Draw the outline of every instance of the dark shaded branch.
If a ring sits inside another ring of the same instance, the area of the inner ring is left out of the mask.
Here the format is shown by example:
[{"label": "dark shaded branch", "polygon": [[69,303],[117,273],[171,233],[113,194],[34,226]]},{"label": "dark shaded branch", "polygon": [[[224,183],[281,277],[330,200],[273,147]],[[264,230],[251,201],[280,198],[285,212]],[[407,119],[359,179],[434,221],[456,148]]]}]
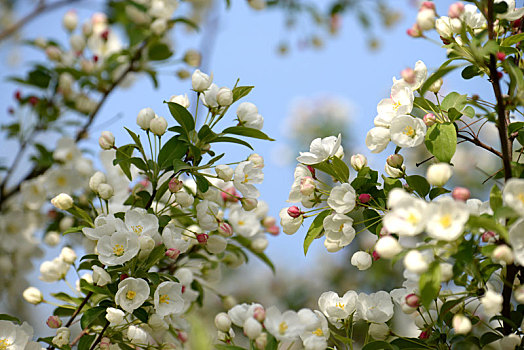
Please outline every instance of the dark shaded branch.
[{"label": "dark shaded branch", "polygon": [[474,144],[496,155],[501,158],[503,158],[503,154],[497,150],[490,146],[484,143],[477,138],[476,137],[470,138],[462,134],[458,133],[456,137],[461,138]]}]

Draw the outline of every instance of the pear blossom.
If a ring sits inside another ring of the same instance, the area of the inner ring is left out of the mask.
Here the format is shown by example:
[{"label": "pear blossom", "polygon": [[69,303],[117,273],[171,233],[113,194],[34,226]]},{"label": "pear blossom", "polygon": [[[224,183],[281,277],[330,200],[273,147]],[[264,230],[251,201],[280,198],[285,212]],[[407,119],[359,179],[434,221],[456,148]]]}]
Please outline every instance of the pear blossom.
[{"label": "pear blossom", "polygon": [[246,211],[238,207],[234,208],[236,209],[231,210],[229,217],[229,221],[235,233],[241,236],[248,237],[252,237],[258,233],[261,229],[260,221],[257,217],[255,213]]},{"label": "pear blossom", "polygon": [[234,306],[228,311],[227,315],[232,323],[237,326],[242,327],[247,319],[251,317],[254,318],[255,312],[258,308],[262,308],[262,305],[256,303],[248,304],[244,303],[242,304],[238,304]]},{"label": "pear blossom", "polygon": [[448,197],[449,198],[443,198],[429,204],[427,212],[426,231],[429,236],[439,240],[450,241],[454,241],[463,233],[464,227],[469,218],[469,211],[465,203],[456,201]]},{"label": "pear blossom", "polygon": [[524,179],[512,178],[506,182],[502,194],[503,200],[506,205],[510,207],[523,217],[524,215]]},{"label": "pear blossom", "polygon": [[183,312],[184,308],[184,300],[182,297],[182,284],[180,283],[169,281],[164,282],[160,283],[155,291],[153,298],[156,312],[159,316],[165,316],[173,314],[179,314]]},{"label": "pear blossom", "polygon": [[392,120],[390,128],[391,136],[391,141],[395,143],[398,147],[408,148],[415,147],[421,144],[424,140],[426,132],[426,125],[422,119],[412,117],[408,115],[402,115],[398,116]]},{"label": "pear blossom", "polygon": [[343,157],[344,153],[343,149],[341,145],[341,133],[337,136],[339,137],[331,136],[324,138],[318,138],[313,140],[310,145],[310,152],[300,152],[300,156],[297,157],[297,161],[303,164],[308,165],[312,165],[320,163],[334,156],[341,158]]},{"label": "pear blossom", "polygon": [[390,296],[387,292],[383,291],[379,291],[379,292],[368,295],[364,293],[360,293],[358,296],[357,308],[358,316],[363,319],[369,322],[378,323],[383,323],[388,321],[393,315],[393,303]]},{"label": "pear blossom", "polygon": [[121,281],[118,285],[118,290],[115,296],[115,303],[123,309],[129,313],[132,313],[136,309],[140,307],[149,296],[150,289],[148,283],[143,279],[138,279],[129,277]]},{"label": "pear blossom", "polygon": [[288,213],[289,206],[280,210],[279,214],[280,220],[280,224],[283,228],[283,232],[289,235],[294,234],[300,227],[304,219],[303,215],[301,215],[295,218],[291,217]]},{"label": "pear blossom", "polygon": [[123,221],[113,216],[113,214],[103,215],[98,216],[94,221],[94,228],[86,227],[81,230],[87,238],[91,240],[98,240],[105,236],[110,236],[118,230],[125,230],[125,226]]},{"label": "pear blossom", "polygon": [[196,206],[198,223],[201,228],[205,230],[214,230],[218,228],[219,216],[219,211],[220,209],[218,204],[214,202],[207,200],[203,200]]},{"label": "pear blossom", "polygon": [[299,336],[303,330],[303,326],[300,322],[298,315],[295,311],[289,310],[282,313],[275,306],[271,306],[266,311],[266,317],[264,321],[264,325],[268,332],[272,334],[278,341],[292,341],[299,337]]},{"label": "pear blossom", "polygon": [[325,245],[330,252],[338,251],[345,246],[349,245],[353,240],[355,236],[355,231],[353,227],[353,219],[345,215],[334,213],[336,214],[331,214],[325,217],[323,221],[323,225],[325,229],[325,234],[326,238]]},{"label": "pear blossom", "polygon": [[119,231],[110,236],[105,236],[101,237],[97,244],[97,250],[99,254],[99,260],[104,264],[108,266],[113,266],[122,264],[130,260],[136,256],[140,248],[138,236],[134,233],[129,231]]},{"label": "pear blossom", "polygon": [[327,204],[334,210],[339,214],[343,214],[348,212],[352,210],[355,206],[356,202],[356,195],[355,191],[351,185],[347,183],[343,183],[343,184],[333,187],[327,200]]},{"label": "pear blossom", "polygon": [[344,320],[357,311],[357,301],[358,297],[356,291],[348,291],[340,298],[337,293],[330,291],[329,292],[325,292],[318,298],[318,305],[321,312],[326,316],[328,320],[336,326],[339,327],[341,326],[340,320]]},{"label": "pear blossom", "polygon": [[297,312],[300,322],[304,328],[300,335],[305,349],[310,350],[324,350],[327,346],[327,340],[330,336],[330,332],[326,318],[320,311],[307,309],[302,309]]},{"label": "pear blossom", "polygon": [[237,116],[240,124],[243,126],[260,130],[263,128],[264,118],[258,113],[258,109],[253,103],[247,102],[242,102],[237,109]]},{"label": "pear blossom", "polygon": [[450,21],[454,19],[452,19],[446,16],[442,16],[435,21],[435,28],[439,35],[444,38],[448,39],[452,37],[453,36],[453,32]]},{"label": "pear blossom", "polygon": [[247,198],[256,198],[260,196],[260,193],[253,184],[261,184],[264,178],[264,175],[261,169],[256,167],[252,162],[248,161],[244,161],[237,165],[235,169],[233,182],[235,187]]},{"label": "pear blossom", "polygon": [[145,235],[152,237],[155,241],[159,241],[159,237],[158,228],[159,228],[158,219],[156,215],[147,213],[146,209],[140,208],[134,208],[126,212],[124,217],[124,221],[129,230],[135,233],[139,237]]}]

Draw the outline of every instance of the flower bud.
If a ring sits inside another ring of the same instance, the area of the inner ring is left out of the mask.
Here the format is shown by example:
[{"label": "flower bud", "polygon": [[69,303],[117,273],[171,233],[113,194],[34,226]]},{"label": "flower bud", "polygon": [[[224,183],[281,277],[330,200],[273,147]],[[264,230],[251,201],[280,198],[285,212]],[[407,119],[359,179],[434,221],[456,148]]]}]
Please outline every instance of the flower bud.
[{"label": "flower bud", "polygon": [[231,237],[233,234],[233,230],[231,225],[225,222],[221,222],[219,226],[218,231],[222,236],[227,237]]},{"label": "flower bud", "polygon": [[497,52],[496,56],[498,60],[503,61],[504,61],[506,57],[505,53],[501,52]]},{"label": "flower bud", "polygon": [[452,320],[452,325],[455,332],[455,334],[467,334],[471,331],[472,327],[471,320],[470,322],[469,318],[461,314],[455,314]]},{"label": "flower bud", "polygon": [[277,225],[273,225],[273,226],[267,228],[267,232],[275,236],[279,234],[280,230],[278,226]]},{"label": "flower bud", "polygon": [[266,216],[262,221],[262,225],[266,228],[268,228],[274,226],[276,223],[276,218],[270,216]]},{"label": "flower bud", "polygon": [[188,336],[187,332],[179,330],[177,334],[177,338],[183,343],[187,342],[188,340]]},{"label": "flower bud", "polygon": [[256,306],[253,312],[253,316],[255,320],[262,323],[265,319],[266,315],[265,309],[261,306]]},{"label": "flower bud", "polygon": [[246,211],[250,211],[256,209],[257,205],[258,207],[258,202],[256,199],[252,198],[242,198],[241,201],[242,208]]},{"label": "flower bud", "polygon": [[124,321],[125,312],[117,308],[109,307],[106,309],[106,315],[105,317],[107,321],[109,321],[112,326],[116,326],[121,325]]},{"label": "flower bud", "polygon": [[419,11],[423,9],[428,9],[435,10],[435,3],[432,1],[423,1],[419,9]]},{"label": "flower bud", "polygon": [[404,68],[406,69],[402,70],[400,74],[402,79],[407,83],[409,84],[413,84],[415,81],[415,73],[413,69],[411,68]]},{"label": "flower bud", "polygon": [[51,202],[57,209],[66,210],[67,210],[73,207],[73,201],[72,197],[65,193],[61,193],[53,198],[52,200],[51,198]]},{"label": "flower bud", "polygon": [[359,171],[363,168],[367,166],[367,159],[364,155],[360,154],[354,154],[356,155],[352,155],[351,158],[350,163],[354,170]]},{"label": "flower bud", "polygon": [[41,291],[35,287],[29,287],[24,290],[24,291],[22,295],[25,300],[30,303],[36,305],[40,303],[44,300]]},{"label": "flower bud", "polygon": [[106,285],[111,282],[111,277],[107,271],[101,267],[97,266],[98,265],[93,265],[92,270],[93,270],[92,277],[94,284],[100,287],[102,287]]},{"label": "flower bud", "polygon": [[356,267],[361,271],[366,270],[370,268],[372,264],[372,257],[367,253],[363,251],[357,251],[352,255],[351,260],[351,264]]},{"label": "flower bud", "polygon": [[46,324],[49,328],[56,329],[61,327],[62,326],[62,322],[60,318],[57,316],[56,316],[52,315],[54,316],[49,316],[46,322]]},{"label": "flower bud", "polygon": [[176,178],[172,178],[169,182],[168,187],[170,192],[173,193],[179,192],[183,187],[183,182]]},{"label": "flower bud", "polygon": [[416,294],[412,293],[407,295],[406,294],[405,301],[406,305],[412,308],[418,308],[420,305],[420,299]]},{"label": "flower bud", "polygon": [[202,92],[206,90],[211,86],[213,78],[212,73],[211,76],[210,76],[202,72],[198,69],[197,68],[192,75],[192,86],[194,91],[198,92]]},{"label": "flower bud", "polygon": [[52,340],[52,344],[60,348],[64,346],[69,343],[70,336],[70,332],[69,328],[65,327],[61,327],[57,329],[56,337],[55,335]]},{"label": "flower bud", "polygon": [[150,28],[153,34],[154,33],[156,35],[162,35],[167,29],[167,22],[165,19],[159,18],[158,18],[151,23]]},{"label": "flower bud", "polygon": [[407,29],[406,34],[414,38],[422,37],[422,32],[418,24],[416,23],[414,23],[411,28]]},{"label": "flower bud", "polygon": [[60,61],[62,56],[62,52],[58,47],[50,45],[50,46],[47,47],[45,51],[47,57],[52,61]]},{"label": "flower bud", "polygon": [[152,108],[148,107],[140,110],[137,117],[137,122],[138,126],[144,130],[149,130],[151,119],[152,121],[154,117],[155,119],[155,113]]},{"label": "flower bud", "polygon": [[441,186],[445,185],[452,175],[452,168],[449,164],[445,163],[436,163],[429,166],[427,170],[426,177],[427,181],[432,185],[441,187]]},{"label": "flower bud", "polygon": [[222,312],[218,314],[217,314],[215,318],[215,325],[218,330],[226,333],[230,331],[231,325],[231,320],[226,312]]},{"label": "flower bud", "polygon": [[419,275],[423,273],[428,270],[429,266],[425,260],[422,254],[417,250],[411,250],[405,255],[403,262],[406,269],[411,272]]},{"label": "flower bud", "polygon": [[390,330],[388,325],[384,323],[371,323],[368,330],[369,334],[373,339],[378,340],[386,340],[390,333]]},{"label": "flower bud", "polygon": [[253,168],[257,168],[262,169],[264,166],[264,161],[263,157],[258,154],[255,153],[250,155],[247,160],[254,164]]},{"label": "flower bud", "polygon": [[426,31],[431,29],[435,27],[435,16],[436,18],[435,10],[430,8],[426,8],[422,7],[419,11],[416,18],[416,22],[421,31]]},{"label": "flower bud", "polygon": [[253,340],[259,336],[262,332],[262,325],[256,320],[252,317],[250,317],[245,320],[243,327],[244,333],[250,340]]},{"label": "flower bud", "polygon": [[487,231],[482,234],[482,241],[485,242],[490,242],[495,240],[496,234],[494,232],[490,231]]},{"label": "flower bud", "polygon": [[101,198],[105,200],[109,200],[113,196],[114,192],[114,190],[112,186],[108,184],[104,183],[103,183],[98,186],[98,193]]},{"label": "flower bud", "polygon": [[234,174],[234,170],[230,167],[227,165],[218,165],[215,167],[215,171],[218,177],[222,180],[226,182],[231,181],[231,178],[232,180]]},{"label": "flower bud", "polygon": [[232,296],[230,295],[222,297],[222,301],[223,307],[226,309],[230,309],[234,307],[234,306],[238,304],[237,300]]},{"label": "flower bud", "polygon": [[196,67],[200,66],[201,60],[201,54],[197,50],[191,49],[187,51],[186,51],[183,58],[184,62],[190,66],[195,67]]},{"label": "flower bud", "polygon": [[248,3],[251,8],[255,10],[263,10],[266,6],[266,0],[248,0]]},{"label": "flower bud", "polygon": [[306,176],[301,179],[300,189],[300,193],[305,196],[309,196],[315,192],[316,186],[315,180],[312,177]]},{"label": "flower bud", "polygon": [[403,164],[404,160],[401,154],[393,154],[388,157],[386,162],[387,162],[388,165],[394,168],[401,168]]},{"label": "flower bud", "polygon": [[258,350],[263,350],[266,348],[268,340],[267,339],[267,333],[263,332],[255,339],[255,345]]},{"label": "flower bud", "polygon": [[465,8],[464,4],[460,2],[456,2],[456,3],[451,4],[448,10],[448,16],[451,18],[459,18],[462,14],[463,13]]},{"label": "flower bud", "polygon": [[437,121],[435,116],[433,113],[429,113],[425,115],[424,114],[423,120],[427,127],[429,127],[436,123],[436,121]]},{"label": "flower bud", "polygon": [[168,125],[166,119],[160,116],[153,118],[150,122],[149,129],[150,127],[151,132],[158,136],[162,136],[166,131]]},{"label": "flower bud", "polygon": [[131,325],[127,330],[127,336],[131,343],[135,345],[147,344],[147,333],[141,328],[137,326]]},{"label": "flower bud", "polygon": [[151,252],[154,248],[156,244],[153,238],[149,236],[143,235],[142,234],[139,238],[140,250],[139,255],[139,259],[144,259],[148,257]]},{"label": "flower bud", "polygon": [[233,102],[233,95],[232,90],[226,87],[221,87],[218,91],[216,95],[216,100],[220,106],[228,106],[232,104]]},{"label": "flower bud", "polygon": [[204,245],[207,243],[209,237],[208,234],[202,233],[201,234],[197,234],[196,237],[199,244]]},{"label": "flower bud", "polygon": [[183,94],[185,95],[172,95],[169,101],[170,102],[176,103],[186,108],[186,109],[189,108],[190,104],[189,98],[188,98],[187,94]]},{"label": "flower bud", "polygon": [[227,245],[227,240],[223,237],[219,235],[211,235],[207,240],[206,248],[209,252],[213,254],[217,254],[221,253],[226,249]]},{"label": "flower bud", "polygon": [[40,48],[45,49],[47,47],[48,43],[47,39],[43,37],[38,37],[34,39],[34,45]]},{"label": "flower bud", "polygon": [[384,236],[378,240],[375,246],[375,250],[380,257],[388,259],[392,258],[402,251],[402,248],[396,239],[392,236]]},{"label": "flower bud", "polygon": [[98,193],[98,188],[101,184],[106,183],[107,180],[105,174],[99,171],[96,171],[91,177],[89,181],[89,186],[92,191],[96,193]]},{"label": "flower bud", "polygon": [[440,266],[441,281],[443,282],[447,282],[451,280],[454,276],[453,275],[453,265],[449,263],[441,263]]},{"label": "flower bud", "polygon": [[107,150],[108,150],[114,147],[115,142],[115,138],[113,134],[109,131],[102,131],[101,135],[99,138],[99,144],[102,149]]},{"label": "flower bud", "polygon": [[360,203],[365,204],[369,202],[372,198],[370,194],[364,193],[365,194],[360,194],[358,199]]},{"label": "flower bud", "polygon": [[49,246],[53,247],[59,244],[60,243],[60,239],[61,237],[59,233],[55,231],[49,231],[44,237],[44,243],[48,245]]},{"label": "flower bud", "polygon": [[385,171],[387,175],[393,178],[401,178],[404,176],[406,167],[403,164],[400,168],[396,168],[392,167],[387,163],[385,165]]},{"label": "flower bud", "polygon": [[300,209],[296,206],[292,206],[287,209],[287,211],[288,215],[293,218],[298,218],[302,213]]},{"label": "flower bud", "polygon": [[83,36],[76,34],[71,36],[69,40],[71,48],[77,53],[81,53],[84,49],[86,45],[86,42]]},{"label": "flower bud", "polygon": [[430,332],[428,331],[422,331],[419,335],[419,339],[428,339],[430,335]]},{"label": "flower bud", "polygon": [[109,350],[111,345],[110,338],[106,337],[103,337],[100,342],[99,345],[101,350]]},{"label": "flower bud", "polygon": [[69,10],[64,14],[63,18],[62,23],[65,29],[71,32],[77,27],[78,23],[78,16],[75,10]]},{"label": "flower bud", "polygon": [[453,191],[452,192],[452,196],[455,200],[460,201],[466,202],[470,197],[471,193],[470,193],[469,189],[462,187],[455,187]]},{"label": "flower bud", "polygon": [[269,243],[267,239],[264,237],[259,237],[261,238],[257,238],[252,241],[250,246],[253,251],[259,253],[263,253],[267,247]]},{"label": "flower bud", "polygon": [[431,92],[436,93],[438,93],[439,92],[441,88],[443,83],[443,79],[441,78],[439,78],[439,79],[429,86],[428,90]]},{"label": "flower bud", "polygon": [[165,256],[173,260],[175,260],[179,257],[180,253],[181,253],[179,249],[174,248],[170,248],[165,252]]},{"label": "flower bud", "polygon": [[73,264],[75,261],[77,257],[77,256],[74,250],[68,247],[64,247],[61,251],[60,255],[59,257],[65,262],[69,264]]},{"label": "flower bud", "polygon": [[512,250],[507,244],[503,244],[496,247],[492,254],[492,259],[495,261],[500,263],[511,264],[514,262],[514,255]]}]

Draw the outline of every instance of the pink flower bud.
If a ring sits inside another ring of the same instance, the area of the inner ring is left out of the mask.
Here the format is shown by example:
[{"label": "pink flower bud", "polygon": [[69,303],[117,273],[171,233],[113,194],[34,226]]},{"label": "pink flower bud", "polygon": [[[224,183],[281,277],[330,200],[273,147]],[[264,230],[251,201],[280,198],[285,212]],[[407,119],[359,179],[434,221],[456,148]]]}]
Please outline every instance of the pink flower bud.
[{"label": "pink flower bud", "polygon": [[20,101],[21,99],[21,94],[20,90],[16,90],[14,96],[16,100]]},{"label": "pink flower bud", "polygon": [[379,254],[375,251],[374,250],[372,254],[373,260],[374,261],[376,261],[380,259],[380,258]]},{"label": "pink flower bud", "polygon": [[422,331],[419,336],[419,339],[428,339],[430,335],[429,331]]},{"label": "pink flower bud", "polygon": [[105,350],[109,349],[110,345],[111,345],[110,338],[106,337],[103,337],[100,342],[100,349]]},{"label": "pink flower bud", "polygon": [[432,113],[427,113],[423,118],[424,123],[429,127],[436,123],[436,118],[434,114]]},{"label": "pink flower bud", "polygon": [[287,212],[290,217],[294,218],[298,218],[302,213],[300,209],[296,206],[292,206],[288,208]]},{"label": "pink flower bud", "polygon": [[458,2],[451,4],[448,10],[448,16],[451,18],[459,18],[464,11],[465,7],[463,3],[459,2]]},{"label": "pink flower bud", "polygon": [[276,219],[274,217],[268,216],[262,220],[262,225],[266,228],[272,227],[272,226],[276,225]]},{"label": "pink flower bud", "polygon": [[253,210],[258,206],[258,202],[256,199],[252,198],[242,198],[241,201],[242,207],[245,211],[249,211]]},{"label": "pink flower bud", "polygon": [[387,161],[386,161],[388,165],[394,168],[401,169],[404,160],[402,156],[399,154],[393,154],[389,156],[388,155]]},{"label": "pink flower bud", "polygon": [[421,5],[419,11],[423,9],[428,9],[435,10],[435,6],[434,2],[430,1],[424,1]]},{"label": "pink flower bud", "polygon": [[411,68],[407,68],[403,70],[402,70],[400,74],[403,80],[409,84],[413,84],[415,81],[415,73],[413,69]]},{"label": "pink flower bud", "polygon": [[469,189],[462,187],[455,187],[453,191],[452,192],[452,196],[455,200],[460,201],[467,201],[470,197],[471,193],[470,193]]},{"label": "pink flower bud", "polygon": [[482,234],[482,241],[485,242],[489,242],[495,239],[495,233],[491,231],[487,231]]},{"label": "pink flower bud", "polygon": [[266,313],[264,308],[259,306],[254,309],[253,316],[256,320],[262,323],[265,319]]},{"label": "pink flower bud", "polygon": [[496,56],[498,60],[503,61],[505,60],[506,56],[503,52],[497,52]]},{"label": "pink flower bud", "polygon": [[175,193],[179,191],[183,188],[183,182],[176,178],[172,178],[169,182],[168,186],[171,193]]},{"label": "pink flower bud", "polygon": [[197,234],[196,239],[197,237],[197,240],[200,244],[205,245],[207,242],[209,236],[208,235],[208,234],[203,233],[201,234]]},{"label": "pink flower bud", "polygon": [[306,176],[301,179],[300,191],[302,195],[307,196],[311,195],[315,190],[316,189],[316,185],[314,180],[312,177]]},{"label": "pink flower bud", "polygon": [[62,320],[57,316],[49,316],[49,317],[46,322],[47,326],[54,329],[60,328],[62,325]]},{"label": "pink flower bud", "polygon": [[179,249],[174,248],[170,248],[165,252],[165,256],[170,258],[171,259],[175,260],[179,257],[180,253],[181,253]]},{"label": "pink flower bud", "polygon": [[178,331],[177,336],[178,339],[183,343],[187,342],[188,338],[188,334],[184,331]]},{"label": "pink flower bud", "polygon": [[120,275],[120,279],[121,281],[129,277],[129,275],[125,273],[123,273]]},{"label": "pink flower bud", "polygon": [[100,136],[99,139],[99,145],[102,149],[107,150],[111,149],[114,147],[115,143],[115,136],[109,131],[103,131]]},{"label": "pink flower bud", "polygon": [[422,32],[419,26],[415,22],[412,27],[407,30],[407,35],[408,35],[414,38],[422,37]]},{"label": "pink flower bud", "polygon": [[364,203],[363,204],[367,203],[371,200],[372,196],[366,193],[359,195],[359,199],[360,203]]},{"label": "pink flower bud", "polygon": [[388,235],[390,234],[388,230],[387,231],[386,227],[382,227],[379,233],[379,237],[383,237]]},{"label": "pink flower bud", "polygon": [[221,222],[219,226],[218,231],[221,235],[227,237],[231,237],[233,234],[233,229],[231,225],[225,222]]},{"label": "pink flower bud", "polygon": [[274,225],[272,226],[268,228],[267,227],[267,232],[275,236],[279,234],[280,231],[278,226]]},{"label": "pink flower bud", "polygon": [[408,294],[405,298],[406,305],[410,306],[408,307],[416,308],[420,306],[420,299],[416,294],[412,293],[410,294]]},{"label": "pink flower bud", "polygon": [[233,187],[229,187],[219,194],[221,194],[221,198],[225,201],[223,202],[230,202],[234,203],[238,202],[239,198],[238,199],[238,194],[235,188]]},{"label": "pink flower bud", "polygon": [[316,179],[316,172],[315,167],[314,169],[311,165],[307,165],[308,170],[309,170],[312,175],[313,178]]}]

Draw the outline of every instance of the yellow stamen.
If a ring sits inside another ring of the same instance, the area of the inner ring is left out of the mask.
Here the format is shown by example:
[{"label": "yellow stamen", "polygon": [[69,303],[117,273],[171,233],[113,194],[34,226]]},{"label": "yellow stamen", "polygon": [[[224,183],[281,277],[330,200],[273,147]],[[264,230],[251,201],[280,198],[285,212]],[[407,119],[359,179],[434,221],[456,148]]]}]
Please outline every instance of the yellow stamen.
[{"label": "yellow stamen", "polygon": [[136,292],[134,291],[128,291],[126,294],[127,299],[133,300],[135,298],[136,294]]},{"label": "yellow stamen", "polygon": [[113,246],[113,251],[114,255],[118,256],[122,256],[125,252],[125,250],[123,246],[119,244],[115,244],[114,248]]},{"label": "yellow stamen", "polygon": [[337,307],[341,309],[344,309],[345,308],[345,304],[344,304],[340,302],[336,304],[336,308]]},{"label": "yellow stamen", "polygon": [[312,332],[315,335],[320,337],[324,335],[324,334],[321,328],[317,328],[316,330]]},{"label": "yellow stamen", "polygon": [[132,229],[134,233],[137,233],[135,234],[139,235],[141,234],[143,230],[143,226],[141,225],[137,225],[135,226],[131,226]]},{"label": "yellow stamen", "polygon": [[248,174],[245,174],[244,180],[241,182],[245,184],[246,183],[249,181]]},{"label": "yellow stamen", "polygon": [[62,176],[58,176],[56,180],[58,185],[62,187],[67,185],[67,180],[66,178]]},{"label": "yellow stamen", "polygon": [[394,102],[396,101],[394,101],[392,106],[395,111],[396,111],[400,108],[401,104],[399,101]]},{"label": "yellow stamen", "polygon": [[279,326],[279,332],[281,335],[285,334],[286,330],[287,332],[288,326],[285,322],[281,322]]},{"label": "yellow stamen", "polygon": [[159,303],[162,303],[169,304],[170,300],[169,296],[166,294],[164,294],[159,296]]},{"label": "yellow stamen", "polygon": [[524,203],[524,191],[523,193],[519,193],[517,196],[517,197],[523,205]]},{"label": "yellow stamen", "polygon": [[406,128],[405,128],[403,133],[409,137],[414,137],[415,135],[415,130],[410,126],[406,126]]},{"label": "yellow stamen", "polygon": [[412,213],[410,213],[406,219],[406,221],[412,225],[416,225],[419,221],[419,219]]},{"label": "yellow stamen", "polygon": [[238,225],[243,225],[246,223],[244,221],[240,220],[238,221]]},{"label": "yellow stamen", "polygon": [[443,216],[439,219],[439,222],[443,228],[448,228],[451,226],[452,220],[451,215],[449,214],[447,214]]},{"label": "yellow stamen", "polygon": [[10,344],[7,338],[3,338],[1,339],[0,340],[0,350],[5,350],[13,344]]}]

